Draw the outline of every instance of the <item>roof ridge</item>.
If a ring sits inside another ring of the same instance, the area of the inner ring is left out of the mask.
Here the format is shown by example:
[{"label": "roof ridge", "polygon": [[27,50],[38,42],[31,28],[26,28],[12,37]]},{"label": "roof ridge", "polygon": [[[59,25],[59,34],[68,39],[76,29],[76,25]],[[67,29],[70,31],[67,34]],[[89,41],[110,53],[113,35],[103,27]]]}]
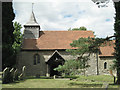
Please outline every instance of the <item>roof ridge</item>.
[{"label": "roof ridge", "polygon": [[[69,32],[66,30],[45,30],[45,32],[64,32],[62,31]],[[77,31],[86,32],[94,32],[90,30],[85,31],[81,30],[77,30],[75,31],[68,31],[71,32],[79,32]],[[43,30],[43,32],[44,32],[44,31]]]}]

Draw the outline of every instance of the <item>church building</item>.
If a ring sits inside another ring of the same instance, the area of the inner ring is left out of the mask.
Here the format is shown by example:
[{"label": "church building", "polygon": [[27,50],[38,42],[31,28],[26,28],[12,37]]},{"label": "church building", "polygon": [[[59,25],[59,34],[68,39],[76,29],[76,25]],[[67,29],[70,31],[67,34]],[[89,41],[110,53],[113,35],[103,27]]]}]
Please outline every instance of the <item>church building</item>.
[{"label": "church building", "polygon": [[[50,76],[59,75],[59,72],[55,71],[54,72],[54,68],[58,67],[58,65],[63,65],[66,60],[75,59],[77,59],[77,57],[71,55],[70,53],[66,52],[66,49],[76,49],[70,46],[70,42],[71,43],[74,41],[72,40],[76,40],[80,38],[94,37],[94,35],[92,31],[42,31],[39,24],[37,22],[33,11],[29,20],[24,26],[25,30],[24,31],[23,43],[22,41],[21,51],[18,55],[17,66],[20,71],[24,65],[25,67],[26,65],[26,75],[30,76],[34,76],[38,75],[43,76]],[[110,46],[100,47],[100,50],[98,54],[94,53],[90,55],[90,59],[88,63],[90,64],[90,67],[86,70],[86,74],[89,75],[94,75],[109,74],[109,67],[114,59],[113,52],[114,52],[113,43],[114,42],[110,42],[113,44]]]}]

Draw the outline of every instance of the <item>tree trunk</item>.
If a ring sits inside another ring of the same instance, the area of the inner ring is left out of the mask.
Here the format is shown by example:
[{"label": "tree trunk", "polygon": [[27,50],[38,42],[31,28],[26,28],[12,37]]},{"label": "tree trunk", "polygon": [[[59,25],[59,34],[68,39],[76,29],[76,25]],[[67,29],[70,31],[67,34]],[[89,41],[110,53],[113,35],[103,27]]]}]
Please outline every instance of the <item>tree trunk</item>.
[{"label": "tree trunk", "polygon": [[114,40],[116,40],[115,43],[115,55],[117,63],[117,82],[115,83],[120,84],[120,1],[118,2],[114,2],[116,13],[115,22],[114,27],[116,39]]}]

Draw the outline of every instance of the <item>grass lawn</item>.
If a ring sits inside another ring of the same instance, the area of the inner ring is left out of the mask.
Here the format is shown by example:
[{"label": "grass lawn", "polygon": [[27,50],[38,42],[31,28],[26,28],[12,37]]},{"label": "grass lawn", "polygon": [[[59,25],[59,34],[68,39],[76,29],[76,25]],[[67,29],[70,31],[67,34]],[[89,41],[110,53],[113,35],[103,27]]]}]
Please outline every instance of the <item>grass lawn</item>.
[{"label": "grass lawn", "polygon": [[103,84],[104,83],[106,82],[110,84],[109,87],[110,88],[118,88],[118,86],[117,85],[113,85],[113,77],[111,76],[106,75],[102,76],[104,75],[100,75],[98,76],[79,76],[79,78],[71,80],[65,78],[63,79],[43,79],[39,78],[27,79],[23,81],[18,82],[9,84],[3,84],[2,87],[5,88],[101,88]]}]

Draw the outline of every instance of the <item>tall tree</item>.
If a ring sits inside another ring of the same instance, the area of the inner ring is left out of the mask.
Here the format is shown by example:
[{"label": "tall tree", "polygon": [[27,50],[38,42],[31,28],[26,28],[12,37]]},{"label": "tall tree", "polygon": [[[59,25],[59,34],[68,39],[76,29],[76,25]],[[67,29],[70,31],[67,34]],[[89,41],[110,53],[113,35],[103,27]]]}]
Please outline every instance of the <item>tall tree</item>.
[{"label": "tall tree", "polygon": [[14,61],[14,66],[16,63],[16,58],[18,57],[16,57],[21,48],[22,37],[21,28],[22,28],[21,24],[20,24],[16,22],[14,24],[14,33],[13,31],[14,38],[14,42],[12,46],[13,52],[13,57],[15,58]]},{"label": "tall tree", "polygon": [[[114,26],[115,36],[115,55],[116,61],[114,62],[117,62],[115,66],[118,66],[116,67],[117,69],[117,82],[115,83],[120,84],[120,0],[113,0],[114,5],[116,13],[115,22]],[[106,4],[110,1],[108,0],[92,0],[94,3],[98,4],[98,7],[102,7],[106,6]],[[102,3],[104,5],[99,5]]]},{"label": "tall tree", "polygon": [[116,38],[114,39],[116,40],[115,43],[116,47],[115,48],[115,55],[117,63],[116,62],[117,66],[117,84],[120,84],[120,1],[118,2],[114,2],[116,13],[115,22],[114,26],[115,34]]},{"label": "tall tree", "polygon": [[71,49],[65,50],[78,58],[75,58],[77,59],[71,60],[66,61],[64,65],[62,66],[60,65],[59,67],[55,68],[55,70],[62,71],[64,71],[64,73],[68,73],[73,74],[83,72],[85,76],[85,69],[91,66],[88,64],[88,60],[90,60],[89,56],[90,56],[91,53],[97,53],[99,48],[101,45],[101,44],[105,43],[105,40],[107,39],[97,38],[92,38],[88,37],[90,38],[79,38],[78,40],[74,40],[70,45],[72,47],[77,48],[75,49]]},{"label": "tall tree", "polygon": [[14,33],[13,31],[14,37],[14,42],[12,46],[13,50],[14,48],[14,53],[17,54],[20,50],[20,48],[22,40],[22,36],[21,29],[22,27],[20,23],[15,22],[14,25]]},{"label": "tall tree", "polygon": [[12,66],[14,62],[13,63],[14,59],[12,56],[13,56],[13,51],[12,46],[14,41],[14,37],[13,33],[14,29],[13,26],[13,22],[11,21],[13,21],[15,16],[13,12],[12,3],[13,2],[2,2],[2,68],[4,68],[8,66]]}]

